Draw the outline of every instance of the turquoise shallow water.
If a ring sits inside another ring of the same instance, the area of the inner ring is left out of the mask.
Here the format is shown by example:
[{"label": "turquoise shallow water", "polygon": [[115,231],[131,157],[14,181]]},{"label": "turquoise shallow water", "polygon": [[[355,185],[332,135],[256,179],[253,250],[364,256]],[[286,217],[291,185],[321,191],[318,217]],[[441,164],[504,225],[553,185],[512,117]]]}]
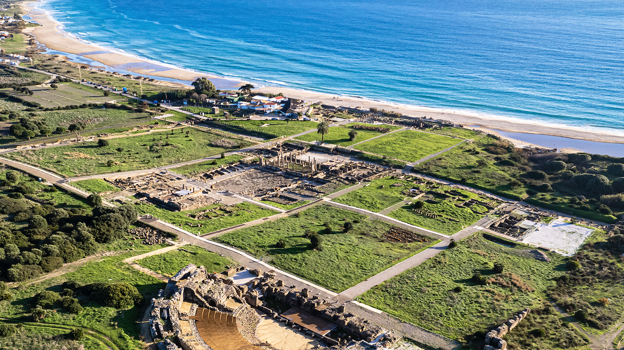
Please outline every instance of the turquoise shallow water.
[{"label": "turquoise shallow water", "polygon": [[146,58],[204,72],[250,80],[261,83],[371,98],[400,103],[464,110],[572,126],[624,130],[624,2],[616,0],[460,0],[398,1],[360,0],[196,1],[48,0],[40,6],[65,25],[65,30],[85,40]]}]

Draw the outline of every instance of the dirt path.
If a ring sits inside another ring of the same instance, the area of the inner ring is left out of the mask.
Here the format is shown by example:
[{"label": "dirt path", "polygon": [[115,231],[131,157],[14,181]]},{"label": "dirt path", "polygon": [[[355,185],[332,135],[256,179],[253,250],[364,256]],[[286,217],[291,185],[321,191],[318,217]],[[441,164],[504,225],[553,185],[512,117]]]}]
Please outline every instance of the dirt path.
[{"label": "dirt path", "polygon": [[180,242],[173,246],[168,247],[160,249],[140,255],[134,256],[128,258],[122,261],[135,269],[143,273],[151,276],[160,280],[164,282],[168,282],[169,277],[163,275],[139,265],[135,262],[137,261],[151,256],[163,254],[170,251],[176,250],[185,245],[189,242]]}]

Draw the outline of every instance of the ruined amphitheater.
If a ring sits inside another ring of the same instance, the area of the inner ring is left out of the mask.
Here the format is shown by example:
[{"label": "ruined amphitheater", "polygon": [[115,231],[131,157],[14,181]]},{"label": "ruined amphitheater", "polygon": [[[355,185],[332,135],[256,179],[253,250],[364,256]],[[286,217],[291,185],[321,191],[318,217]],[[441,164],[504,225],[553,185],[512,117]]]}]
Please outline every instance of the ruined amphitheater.
[{"label": "ruined amphitheater", "polygon": [[336,305],[317,296],[312,296],[306,288],[300,291],[293,287],[288,287],[272,273],[255,270],[248,271],[243,267],[230,269],[222,273],[209,273],[205,268],[189,264],[170,279],[165,289],[160,291],[158,297],[153,299],[150,323],[152,336],[159,349],[173,350],[177,349],[192,350],[241,350],[264,349],[298,350],[315,349],[382,349],[391,347],[398,339],[395,335],[363,319],[345,312],[344,305]]}]

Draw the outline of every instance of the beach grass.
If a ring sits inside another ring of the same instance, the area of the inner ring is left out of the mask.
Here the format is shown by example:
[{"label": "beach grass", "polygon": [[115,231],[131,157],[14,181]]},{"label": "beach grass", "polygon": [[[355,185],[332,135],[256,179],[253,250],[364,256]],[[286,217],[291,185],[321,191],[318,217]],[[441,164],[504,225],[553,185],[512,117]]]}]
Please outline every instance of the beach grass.
[{"label": "beach grass", "polygon": [[411,130],[405,130],[372,140],[356,146],[354,148],[359,150],[393,158],[409,162],[415,162],[429,155],[443,150],[460,142],[459,140],[441,135],[437,135]]},{"label": "beach grass", "polygon": [[266,139],[270,139],[295,135],[306,131],[316,129],[317,123],[309,121],[295,121],[273,120],[256,120],[240,121],[220,121],[214,124],[220,128],[233,133],[251,136]]},{"label": "beach grass", "polygon": [[69,177],[155,168],[160,166],[173,164],[215,155],[232,150],[210,145],[215,141],[229,140],[236,145],[235,149],[249,146],[249,142],[241,140],[233,140],[220,135],[188,127],[175,129],[170,132],[162,132],[145,135],[109,139],[109,145],[105,147],[98,147],[97,142],[86,142],[74,145],[62,146],[31,151],[22,151],[6,154],[9,158],[30,163],[51,170]]},{"label": "beach grass", "polygon": [[[384,270],[434,243],[433,239],[423,242],[404,244],[387,242],[383,235],[391,228],[390,224],[377,220],[369,220],[366,216],[324,205],[310,208],[295,215],[249,228],[241,229],[218,236],[215,240],[241,249],[279,268],[297,275],[309,281],[335,291],[340,292]],[[318,233],[322,238],[322,250],[309,249],[310,241],[304,234],[307,229]],[[354,227],[350,232],[344,234],[341,230],[345,222],[352,222]],[[331,233],[325,233],[325,222],[331,226]],[[280,240],[284,242],[284,249],[277,246]]]},{"label": "beach grass", "polygon": [[[324,143],[333,144],[345,147],[368,140],[374,137],[384,135],[384,133],[368,130],[356,129],[352,127],[355,125],[367,125],[360,123],[352,123],[342,127],[330,127],[328,132],[324,137]],[[321,141],[321,135],[315,132],[303,135],[296,138],[298,140],[311,142],[316,141]],[[395,130],[400,129],[400,127],[385,125],[374,125],[377,126],[387,128],[391,130]],[[354,129],[357,133],[357,136],[352,140],[350,139],[349,132]]]},{"label": "beach grass", "polygon": [[73,185],[86,191],[92,193],[97,193],[97,194],[105,192],[117,192],[121,190],[116,187],[101,179],[87,179],[89,180],[84,180],[72,182]]},{"label": "beach grass", "polygon": [[138,264],[148,269],[168,277],[172,277],[180,270],[189,264],[193,264],[197,266],[204,266],[209,273],[219,273],[225,271],[227,266],[234,266],[238,264],[229,259],[208,251],[201,247],[190,245],[186,245],[176,250],[157,255],[150,256],[137,261]]},{"label": "beach grass", "polygon": [[171,171],[181,175],[195,176],[221,166],[223,165],[227,165],[238,162],[246,157],[239,155],[230,155],[223,158],[219,158],[202,162],[186,165],[176,168],[170,169]]},{"label": "beach grass", "polygon": [[[234,226],[278,214],[278,212],[268,209],[247,202],[243,202],[230,207],[216,204],[189,211],[185,211],[173,212],[150,204],[138,205],[136,207],[139,214],[150,214],[159,219],[180,227],[185,230],[198,235],[207,234],[222,229]],[[195,219],[195,216],[209,210],[213,210],[203,218]]]},{"label": "beach grass", "polygon": [[[556,285],[555,278],[563,274],[561,267],[564,262],[564,258],[553,253],[545,253],[551,258],[550,262],[539,261],[525,251],[530,248],[525,246],[507,247],[487,240],[480,233],[460,242],[456,248],[446,250],[415,268],[408,270],[359,296],[360,301],[397,317],[432,331],[460,341],[465,341],[476,332],[483,332],[491,327],[499,324],[524,308],[540,306],[547,300],[546,290]],[[474,284],[471,279],[477,271],[492,281],[487,285]],[[505,269],[500,275],[493,272],[494,263],[502,263]],[[532,349],[546,349],[554,347],[532,347]],[[561,328],[561,332],[568,334],[567,328]]]}]

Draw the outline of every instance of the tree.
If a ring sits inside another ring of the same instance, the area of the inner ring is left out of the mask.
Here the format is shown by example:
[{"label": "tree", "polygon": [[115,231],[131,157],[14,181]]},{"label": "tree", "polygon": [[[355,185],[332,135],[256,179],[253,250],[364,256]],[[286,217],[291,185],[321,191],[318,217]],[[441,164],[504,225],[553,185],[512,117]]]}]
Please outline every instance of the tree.
[{"label": "tree", "polygon": [[566,163],[560,160],[555,160],[548,163],[548,169],[553,172],[559,172],[565,170],[567,166],[566,167]]},{"label": "tree", "polygon": [[97,194],[91,194],[87,199],[87,200],[91,205],[95,207],[103,205],[102,204],[102,197]]},{"label": "tree", "polygon": [[39,306],[37,306],[37,307],[31,310],[31,314],[35,322],[39,322],[44,319],[48,316],[48,310],[46,310]]},{"label": "tree", "polygon": [[141,303],[143,299],[142,295],[138,292],[137,288],[127,283],[117,283],[115,284],[109,284],[104,286],[98,293],[104,305],[117,308],[128,308]]},{"label": "tree", "polygon": [[419,200],[414,203],[414,208],[418,209],[422,209],[424,206],[424,202],[420,200]]},{"label": "tree", "polygon": [[589,313],[585,310],[579,310],[575,312],[574,317],[578,320],[582,322],[586,321],[589,317]]},{"label": "tree", "polygon": [[36,305],[43,307],[46,307],[51,306],[61,299],[60,295],[58,293],[51,291],[43,291],[38,294],[35,296]]},{"label": "tree", "polygon": [[239,89],[242,93],[247,95],[251,94],[251,90],[255,87],[251,84],[243,84]]},{"label": "tree", "polygon": [[502,273],[504,269],[504,265],[500,263],[495,263],[494,266],[493,271],[496,273]]},{"label": "tree", "polygon": [[575,154],[568,154],[568,161],[573,163],[576,164],[583,164],[588,162],[592,159],[590,155],[582,153],[579,153]]},{"label": "tree", "polygon": [[43,230],[47,229],[48,225],[47,221],[41,216],[39,215],[33,215],[29,222],[29,228],[39,230]]},{"label": "tree", "polygon": [[216,89],[213,83],[206,78],[202,77],[195,80],[192,84],[192,85],[195,89],[196,93],[200,94],[204,94],[211,97],[216,95]]},{"label": "tree", "polygon": [[50,85],[51,88],[55,90],[58,89],[58,85],[53,83],[53,84]]},{"label": "tree", "polygon": [[109,141],[105,139],[99,139],[98,142],[98,147],[105,147],[109,146]]},{"label": "tree", "polygon": [[574,260],[570,260],[566,265],[568,269],[574,271],[574,270],[578,270],[582,267],[581,266],[579,262]]},{"label": "tree", "polygon": [[472,277],[471,279],[473,283],[481,285],[483,285],[487,284],[487,279],[478,272],[476,272]]},{"label": "tree", "polygon": [[61,257],[55,256],[47,256],[42,259],[41,263],[41,267],[44,272],[48,273],[57,269],[63,266],[63,260]]},{"label": "tree", "polygon": [[451,243],[450,241],[448,248],[451,249],[457,247],[457,242],[453,239],[451,239]]},{"label": "tree", "polygon": [[281,239],[276,243],[276,247],[278,248],[282,248],[280,249],[286,248],[286,242],[282,239]]},{"label": "tree", "polygon": [[618,177],[620,178],[615,179],[612,184],[612,187],[615,193],[624,193],[624,177]]},{"label": "tree", "polygon": [[0,338],[5,337],[9,337],[16,333],[18,329],[16,325],[6,324],[0,324]]},{"label": "tree", "polygon": [[77,341],[81,340],[84,336],[84,332],[82,329],[76,328],[77,329],[73,329],[69,334],[69,337],[74,340]]},{"label": "tree", "polygon": [[325,121],[323,121],[317,125],[317,133],[322,135],[322,141],[320,142],[324,143],[324,137],[329,131],[330,125],[329,127],[329,122]]},{"label": "tree", "polygon": [[26,130],[23,135],[27,137],[29,141],[32,137],[36,136],[35,132],[31,130]]},{"label": "tree", "polygon": [[624,164],[616,163],[614,164],[610,164],[607,168],[607,172],[612,175],[615,176],[624,176]]},{"label": "tree", "polygon": [[96,217],[92,221],[91,231],[96,241],[100,243],[107,243],[122,237],[128,227],[128,223],[124,217],[117,213],[109,213]]},{"label": "tree", "polygon": [[103,94],[106,98],[107,97],[110,95],[110,92],[107,90],[105,90]]},{"label": "tree", "polygon": [[354,141],[358,134],[356,130],[352,130],[348,133],[350,141]]}]

